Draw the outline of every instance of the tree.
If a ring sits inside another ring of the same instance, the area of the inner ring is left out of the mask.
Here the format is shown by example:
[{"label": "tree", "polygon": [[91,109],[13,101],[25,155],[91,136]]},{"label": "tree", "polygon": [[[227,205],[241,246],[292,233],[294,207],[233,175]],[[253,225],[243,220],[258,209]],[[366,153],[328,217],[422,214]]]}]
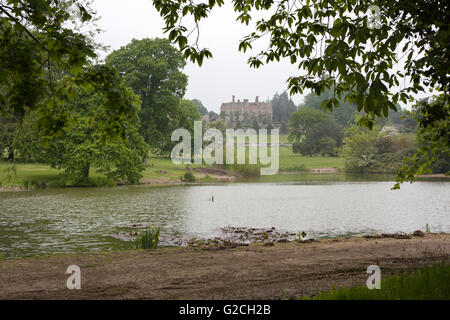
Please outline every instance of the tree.
[{"label": "tree", "polygon": [[18,125],[18,120],[13,116],[2,117],[0,114],[0,159],[3,159],[6,151],[6,159],[9,161],[14,161],[15,159],[14,139],[16,130]]},{"label": "tree", "polygon": [[208,115],[209,117],[209,121],[216,121],[219,117],[219,116],[216,112],[212,111],[209,111]]},{"label": "tree", "polygon": [[26,114],[26,108],[37,109],[41,107],[42,102],[49,98],[48,94],[53,88],[50,70],[53,64],[58,64],[58,68],[66,72],[73,68],[81,68],[87,61],[87,57],[95,57],[94,48],[89,42],[87,37],[66,26],[70,19],[69,11],[77,8],[82,22],[90,21],[92,17],[87,6],[81,2],[72,4],[68,1],[52,1],[48,0],[26,1],[1,1],[0,3],[0,84],[2,88],[0,92],[0,106],[2,113],[15,113],[22,117]]},{"label": "tree", "polygon": [[285,134],[289,133],[289,129],[286,123],[287,122],[283,122],[281,125],[280,130],[280,134]]},{"label": "tree", "polygon": [[[331,114],[336,119],[338,123],[345,127],[349,126],[354,118],[356,111],[356,106],[342,99],[339,99],[339,106],[335,108]],[[305,96],[304,102],[302,107],[308,107],[313,108],[319,110],[323,110],[323,104],[326,104],[327,101],[333,97],[333,93],[331,89],[326,89],[324,92],[317,96],[314,92],[312,92]]]},{"label": "tree", "polygon": [[[239,50],[245,52],[252,48],[252,43],[265,37],[269,37],[268,48],[249,58],[248,64],[256,69],[266,63],[287,59],[299,69],[299,75],[294,75],[287,79],[291,94],[302,93],[306,88],[319,95],[327,89],[333,89],[333,95],[323,105],[325,110],[334,110],[342,99],[356,105],[357,110],[364,113],[359,119],[359,124],[372,128],[377,117],[387,117],[390,110],[396,110],[396,104],[401,101],[405,103],[415,99],[414,94],[427,92],[427,86],[443,93],[444,106],[450,102],[450,34],[447,29],[450,13],[449,3],[441,0],[396,1],[378,0],[369,1],[319,0],[296,1],[292,0],[271,1],[261,0],[249,1],[233,0],[234,11],[238,14],[237,21],[248,25],[252,18],[252,10],[268,11],[269,18],[261,18],[255,24],[255,30],[239,42]],[[187,35],[193,31],[184,26],[185,16],[193,16],[195,30],[199,33],[199,22],[207,18],[212,9],[224,5],[224,0],[212,0],[207,3],[181,0],[153,0],[154,5],[165,21],[165,30],[169,35],[169,39],[178,45],[184,56],[201,65],[204,59],[213,57],[211,51],[198,46],[199,36],[193,44],[188,41]],[[373,10],[369,10],[374,4],[379,9],[378,22],[370,21]],[[431,122],[443,121],[441,117],[430,117]],[[411,174],[400,177],[412,179]],[[432,155],[423,154],[430,159],[434,159]],[[445,112],[439,113],[447,117]]]},{"label": "tree", "polygon": [[419,144],[418,152],[407,159],[407,163],[402,167],[397,176],[397,183],[394,188],[399,188],[399,183],[407,181],[415,181],[416,174],[422,174],[428,171],[435,164],[438,169],[443,170],[450,167],[448,161],[450,154],[450,105],[445,95],[441,95],[430,99],[424,99],[414,106],[412,114],[418,123],[419,129],[417,133]]},{"label": "tree", "polygon": [[297,108],[292,100],[288,95],[285,90],[281,95],[275,94],[272,100],[272,120],[278,122],[286,122],[289,120],[291,113],[296,111]]},{"label": "tree", "polygon": [[201,115],[205,115],[209,113],[208,112],[207,108],[204,107],[202,103],[199,99],[192,99],[191,101],[197,105],[198,107],[198,111]]},{"label": "tree", "polygon": [[25,159],[43,162],[57,168],[64,169],[64,175],[67,183],[75,185],[86,182],[89,177],[90,169],[93,165],[98,173],[103,173],[109,180],[136,183],[141,177],[141,172],[144,168],[141,162],[142,157],[148,150],[143,138],[138,133],[139,123],[138,112],[140,105],[140,99],[128,88],[124,88],[130,103],[134,106],[134,114],[132,119],[122,121],[124,136],[112,136],[101,130],[101,123],[108,119],[107,98],[93,90],[87,90],[81,87],[75,89],[72,99],[66,101],[66,107],[75,115],[74,124],[58,136],[46,136],[45,132],[38,127],[35,113],[31,113],[25,118],[24,127],[18,134],[16,147],[20,156]]},{"label": "tree", "polygon": [[[208,122],[206,125],[206,129],[212,128],[217,129],[220,131],[221,131],[222,135],[225,136],[227,127],[224,120],[221,118],[216,119],[218,120]],[[205,129],[204,131],[206,131]]]},{"label": "tree", "polygon": [[109,94],[108,105],[110,109],[107,130],[115,134],[121,134],[120,118],[127,116],[131,111],[122,96],[119,84],[113,81],[115,71],[100,65],[94,68],[89,66],[90,60],[96,58],[95,49],[99,46],[92,41],[94,33],[91,25],[97,20],[89,6],[90,1],[78,0],[37,0],[31,1],[9,0],[0,0],[0,112],[4,117],[13,116],[22,121],[28,112],[37,111],[39,116],[39,124],[48,134],[55,135],[68,126],[73,118],[64,102],[71,93],[73,85],[92,86]]},{"label": "tree", "polygon": [[403,132],[408,133],[415,133],[417,129],[417,122],[415,118],[411,114],[409,111],[398,106],[398,111],[396,112],[389,113],[389,116],[386,118],[381,118],[377,120],[377,124],[382,127],[385,126],[394,126]]},{"label": "tree", "polygon": [[[337,123],[333,117],[318,110],[310,108],[302,108],[292,114],[289,123],[290,131],[289,140],[293,142],[293,152],[305,155],[315,155],[321,153],[331,154],[334,155],[334,152],[330,152],[330,144],[334,143],[333,150],[339,140],[339,145],[342,138],[342,127]],[[323,138],[330,138],[324,140]]]},{"label": "tree", "polygon": [[180,101],[185,93],[187,82],[187,76],[180,70],[186,65],[180,52],[172,46],[168,40],[156,38],[157,39],[133,40],[127,45],[111,53],[106,59],[107,64],[117,69],[126,83],[141,97],[142,105],[139,113],[141,124],[140,132],[152,150],[161,153],[169,153],[168,147],[172,144],[170,140],[173,127],[171,124],[177,118],[180,111]]},{"label": "tree", "polygon": [[319,145],[320,153],[323,155],[335,156],[336,154],[335,147],[336,149],[336,140],[331,137],[327,136],[323,137],[319,140]]},{"label": "tree", "polygon": [[[168,130],[171,132],[179,128],[183,128],[187,130],[191,133],[191,137],[194,138],[194,121],[198,121],[201,119],[201,115],[198,111],[197,105],[190,100],[182,99],[179,104],[177,113],[175,118],[170,122]],[[173,142],[170,140],[171,134],[167,142],[163,141],[160,143],[168,143],[164,145],[161,144],[160,150],[164,151],[168,154],[178,142]],[[194,145],[192,142],[192,148]],[[192,151],[192,155],[194,154]]]},{"label": "tree", "polygon": [[253,118],[252,126],[252,130],[253,129],[257,132],[258,132],[260,128],[258,122],[256,118]]}]

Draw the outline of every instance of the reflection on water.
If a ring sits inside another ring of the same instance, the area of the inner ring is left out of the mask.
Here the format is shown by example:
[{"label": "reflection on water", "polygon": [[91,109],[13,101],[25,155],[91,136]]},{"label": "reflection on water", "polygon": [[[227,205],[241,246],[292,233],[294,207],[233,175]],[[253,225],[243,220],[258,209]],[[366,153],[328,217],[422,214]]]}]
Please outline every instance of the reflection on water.
[{"label": "reflection on water", "polygon": [[[212,237],[219,234],[219,228],[226,226],[247,227],[275,227],[281,231],[299,232],[304,230],[310,237],[319,237],[378,232],[411,232],[417,229],[423,229],[428,222],[433,232],[450,232],[450,182],[419,182],[413,185],[405,184],[400,191],[391,191],[392,182],[386,181],[316,181],[299,181],[295,182],[237,183],[214,185],[187,185],[183,186],[56,189],[25,192],[0,193],[0,256],[20,256],[67,252],[122,249],[131,248],[131,243],[115,238],[118,233],[132,231],[132,225],[159,226],[164,234],[179,237]],[[214,195],[214,202],[209,200]]]}]

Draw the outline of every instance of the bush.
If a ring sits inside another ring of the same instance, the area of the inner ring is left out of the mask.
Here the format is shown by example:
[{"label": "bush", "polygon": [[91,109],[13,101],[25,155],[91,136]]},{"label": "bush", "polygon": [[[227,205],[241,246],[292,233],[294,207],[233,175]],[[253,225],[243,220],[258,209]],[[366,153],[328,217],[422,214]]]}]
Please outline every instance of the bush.
[{"label": "bush", "polygon": [[408,135],[402,135],[396,134],[388,135],[384,132],[382,132],[380,127],[376,126],[371,130],[353,125],[345,131],[345,135],[344,144],[340,151],[345,160],[345,171],[357,173],[396,173],[405,163],[404,158],[413,154],[416,149],[416,144],[414,136]]},{"label": "bush", "polygon": [[184,175],[182,180],[188,182],[195,182],[195,180],[196,180],[194,175],[190,172],[186,172]]}]

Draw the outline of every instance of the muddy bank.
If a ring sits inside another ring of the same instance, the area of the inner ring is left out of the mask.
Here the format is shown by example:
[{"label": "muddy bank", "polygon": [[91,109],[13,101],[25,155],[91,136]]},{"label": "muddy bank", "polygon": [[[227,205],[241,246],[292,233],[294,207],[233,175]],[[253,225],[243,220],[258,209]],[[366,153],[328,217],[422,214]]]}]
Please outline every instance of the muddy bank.
[{"label": "muddy bank", "polygon": [[205,177],[208,176],[214,180],[220,182],[224,182],[235,181],[242,177],[236,173],[228,171],[218,167],[214,166],[210,167],[205,167],[193,168],[192,170],[195,177],[200,179]]},{"label": "muddy bank", "polygon": [[336,173],[340,171],[336,168],[331,167],[327,167],[325,168],[318,168],[312,169],[307,172],[311,173]]},{"label": "muddy bank", "polygon": [[446,174],[426,174],[422,175],[418,175],[415,177],[420,178],[428,178],[445,179],[449,179],[450,181],[450,175]]},{"label": "muddy bank", "polygon": [[[259,228],[237,227],[226,226],[218,229],[218,235],[212,238],[192,238],[179,236],[177,237],[161,233],[160,238],[161,244],[167,246],[187,246],[191,247],[214,246],[234,247],[241,246],[246,246],[252,243],[263,243],[266,245],[272,244],[277,242],[282,243],[297,240],[307,240],[306,233],[299,234],[288,232],[283,232],[277,231],[275,227],[269,228]],[[144,225],[140,224],[134,224],[128,227],[131,231],[123,231],[111,236],[124,241],[134,241],[139,233],[146,229]],[[213,201],[211,197],[209,201]]]},{"label": "muddy bank", "polygon": [[[207,246],[191,248],[170,248],[151,251],[140,250],[120,252],[65,255],[37,258],[0,260],[0,299],[269,299],[292,298],[312,295],[318,292],[331,289],[334,283],[337,287],[359,285],[364,285],[367,279],[366,268],[374,263],[382,269],[382,277],[399,273],[448,258],[450,251],[450,234],[425,234],[421,236],[412,236],[408,239],[399,239],[391,237],[369,238],[332,239],[309,242],[295,241],[267,246],[257,244],[212,250]],[[82,290],[67,290],[65,270],[73,263],[81,268]]]}]

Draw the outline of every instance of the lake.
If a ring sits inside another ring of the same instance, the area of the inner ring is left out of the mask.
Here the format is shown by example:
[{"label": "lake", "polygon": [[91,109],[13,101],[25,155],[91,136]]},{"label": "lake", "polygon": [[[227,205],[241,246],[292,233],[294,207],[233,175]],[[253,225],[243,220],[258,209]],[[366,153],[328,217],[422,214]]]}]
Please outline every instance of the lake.
[{"label": "lake", "polygon": [[199,237],[208,238],[220,235],[220,228],[228,226],[238,227],[267,228],[274,227],[280,231],[297,232],[303,231],[313,238],[359,235],[376,233],[411,232],[418,229],[424,230],[427,223],[432,232],[450,232],[450,182],[418,182],[414,184],[403,184],[400,191],[391,191],[394,182],[381,178],[374,181],[342,175],[304,175],[287,177],[284,181],[255,182],[201,185],[156,186],[131,186],[112,188],[72,188],[0,193],[0,255],[4,257],[18,257],[70,252],[129,249],[133,244],[119,235],[131,232],[139,227],[159,226],[162,231],[162,244],[170,244],[168,239]]}]

